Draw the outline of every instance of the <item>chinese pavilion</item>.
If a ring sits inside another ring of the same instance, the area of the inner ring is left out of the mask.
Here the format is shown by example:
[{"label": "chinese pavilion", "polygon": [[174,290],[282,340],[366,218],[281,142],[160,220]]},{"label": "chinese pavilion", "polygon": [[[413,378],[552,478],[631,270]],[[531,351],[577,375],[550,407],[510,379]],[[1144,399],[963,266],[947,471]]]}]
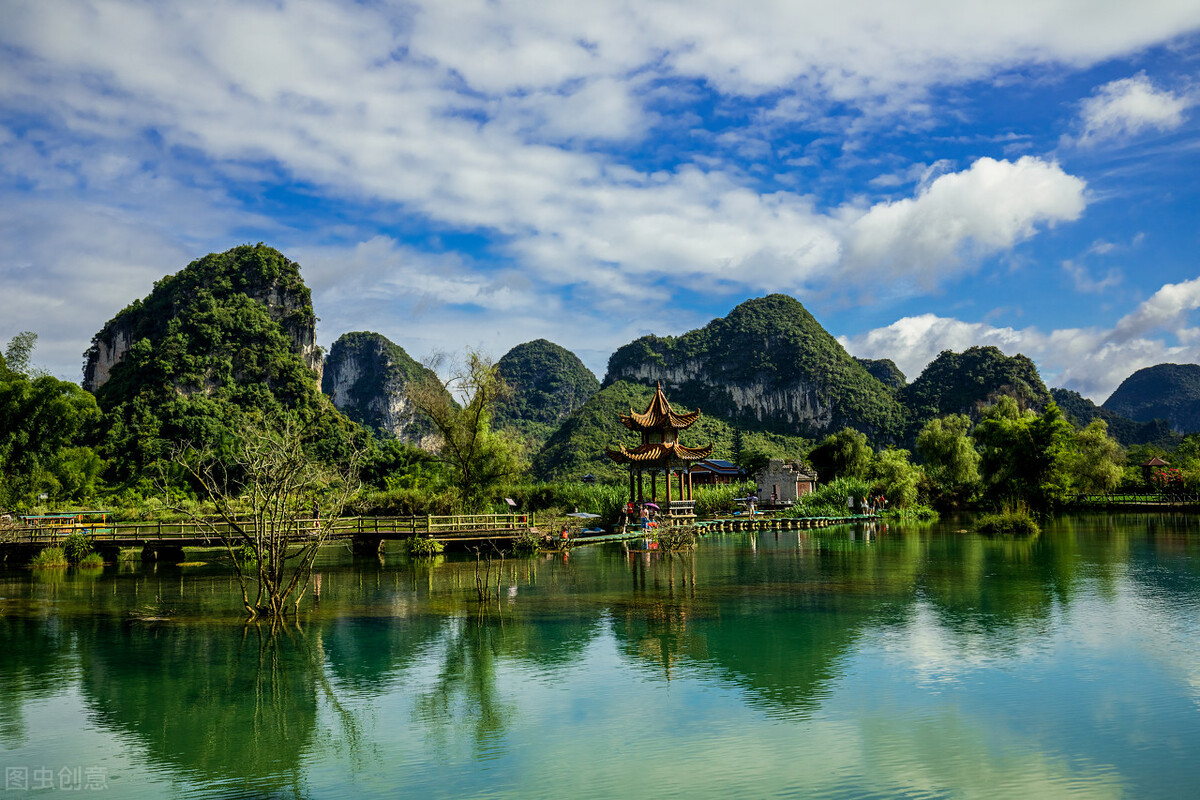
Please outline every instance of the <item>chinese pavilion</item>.
[{"label": "chinese pavilion", "polygon": [[[628,465],[630,477],[630,502],[638,504],[645,502],[643,476],[646,471],[650,473],[650,501],[657,502],[657,478],[660,472],[665,475],[665,502],[668,515],[692,516],[693,504],[690,467],[693,463],[708,458],[713,450],[712,444],[695,448],[685,446],[678,441],[678,433],[694,424],[701,417],[700,410],[685,414],[673,411],[659,384],[654,396],[645,412],[639,414],[630,409],[629,415],[621,415],[620,420],[625,427],[640,434],[642,443],[631,449],[622,445],[607,449],[608,456],[617,463]],[[673,486],[677,473],[678,477],[677,487]]]}]

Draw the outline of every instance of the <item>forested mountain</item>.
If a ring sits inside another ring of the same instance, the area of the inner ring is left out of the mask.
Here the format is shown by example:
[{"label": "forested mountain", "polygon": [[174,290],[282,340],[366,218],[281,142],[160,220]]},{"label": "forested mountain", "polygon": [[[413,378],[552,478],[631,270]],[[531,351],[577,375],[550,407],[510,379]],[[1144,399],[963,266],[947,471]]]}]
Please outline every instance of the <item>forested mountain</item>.
[{"label": "forested mountain", "polygon": [[874,377],[886,386],[893,389],[901,389],[908,383],[904,374],[891,359],[868,359],[854,358]]},{"label": "forested mountain", "polygon": [[1154,445],[1169,449],[1177,444],[1181,437],[1173,431],[1169,422],[1163,419],[1156,419],[1145,422],[1138,422],[1096,405],[1092,401],[1073,391],[1054,387],[1050,391],[1052,397],[1069,421],[1078,428],[1082,428],[1095,419],[1103,419],[1107,425],[1109,435],[1125,447],[1136,445]]},{"label": "forested mountain", "polygon": [[125,308],[96,334],[86,355],[85,386],[95,391],[100,407],[108,416],[105,451],[116,457],[119,471],[129,478],[163,456],[163,441],[218,443],[239,410],[269,413],[289,410],[333,433],[349,424],[319,391],[321,356],[315,344],[315,318],[309,291],[301,279],[299,266],[271,247],[245,245],[198,259],[177,273],[158,281],[150,295]]},{"label": "forested mountain", "polygon": [[1167,363],[1141,369],[1125,380],[1101,406],[1105,409],[1142,423],[1157,418],[1166,419],[1177,432],[1186,433],[1200,431],[1200,364],[1173,364]]},{"label": "forested mountain", "polygon": [[904,414],[893,392],[876,379],[833,338],[797,300],[780,293],[743,302],[726,316],[678,337],[645,336],[617,350],[610,358],[605,386],[623,379],[651,386],[660,381],[671,402],[702,409],[706,415],[732,421],[741,428],[816,438],[850,425],[883,442],[902,433]]},{"label": "forested mountain", "polygon": [[498,372],[507,385],[508,393],[497,405],[494,415],[494,426],[514,430],[538,448],[571,413],[582,406],[600,387],[599,381],[574,353],[545,339],[539,339],[515,346],[497,362]]},{"label": "forested mountain", "polygon": [[415,380],[440,381],[436,374],[410,357],[405,350],[380,334],[371,332],[353,332],[344,334],[334,343],[325,361],[322,390],[339,410],[354,421],[404,442],[420,446],[429,444],[434,428],[428,420],[414,410],[407,395],[408,386]]},{"label": "forested mountain", "polygon": [[1000,395],[1011,395],[1028,408],[1041,411],[1052,399],[1032,360],[1023,355],[1006,356],[995,346],[969,348],[961,354],[946,350],[928,364],[919,377],[900,391],[899,396],[907,407],[911,424],[916,427],[937,416],[962,413],[973,415],[979,406]]}]

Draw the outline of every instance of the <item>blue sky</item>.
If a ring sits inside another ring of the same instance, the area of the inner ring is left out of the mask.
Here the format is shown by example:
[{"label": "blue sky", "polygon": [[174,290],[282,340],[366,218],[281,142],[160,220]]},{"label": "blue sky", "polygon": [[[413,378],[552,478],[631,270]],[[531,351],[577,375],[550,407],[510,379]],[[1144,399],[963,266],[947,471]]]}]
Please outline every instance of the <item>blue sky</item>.
[{"label": "blue sky", "polygon": [[41,336],[34,361],[74,381],[91,336],[118,310],[197,257],[245,242],[267,242],[300,263],[319,317],[318,340],[327,347],[346,330],[379,330],[417,357],[478,346],[497,358],[515,344],[542,336],[572,349],[601,377],[612,350],[644,333],[677,334],[702,325],[748,298],[781,291],[795,296],[856,356],[894,359],[911,380],[939,351],[986,343],[1035,359],[1049,385],[1072,387],[1100,403],[1132,371],[1159,362],[1200,362],[1200,3],[1179,1],[845,2],[373,2],[227,0],[207,3],[0,1],[0,341],[28,328]]}]

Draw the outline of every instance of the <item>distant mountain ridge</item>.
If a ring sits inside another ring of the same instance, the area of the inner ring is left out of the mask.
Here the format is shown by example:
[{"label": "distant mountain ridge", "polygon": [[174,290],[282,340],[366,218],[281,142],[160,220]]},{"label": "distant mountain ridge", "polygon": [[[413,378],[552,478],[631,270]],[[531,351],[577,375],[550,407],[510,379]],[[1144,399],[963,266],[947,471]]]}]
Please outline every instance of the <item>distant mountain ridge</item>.
[{"label": "distant mountain ridge", "polygon": [[1122,382],[1109,398],[1102,404],[1102,408],[1138,422],[1147,422],[1156,418],[1167,420],[1177,432],[1186,433],[1200,431],[1200,364],[1181,364],[1165,363],[1139,370]]}]

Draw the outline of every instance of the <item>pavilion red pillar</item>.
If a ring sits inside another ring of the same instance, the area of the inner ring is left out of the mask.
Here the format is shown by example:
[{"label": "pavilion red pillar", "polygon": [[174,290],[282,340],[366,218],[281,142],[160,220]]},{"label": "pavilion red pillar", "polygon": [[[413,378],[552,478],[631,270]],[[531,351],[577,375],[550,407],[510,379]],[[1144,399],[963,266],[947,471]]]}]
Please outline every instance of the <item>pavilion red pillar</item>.
[{"label": "pavilion red pillar", "polygon": [[666,499],[667,513],[670,513],[672,494],[671,489],[672,469],[668,467],[665,474],[665,483]]}]

